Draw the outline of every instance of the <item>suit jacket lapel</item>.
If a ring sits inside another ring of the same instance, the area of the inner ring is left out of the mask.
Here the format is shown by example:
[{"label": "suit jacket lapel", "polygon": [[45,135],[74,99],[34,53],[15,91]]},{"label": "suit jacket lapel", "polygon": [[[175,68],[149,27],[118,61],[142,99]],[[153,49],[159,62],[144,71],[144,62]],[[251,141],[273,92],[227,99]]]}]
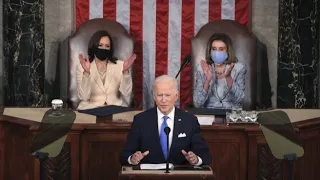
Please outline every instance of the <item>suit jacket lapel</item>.
[{"label": "suit jacket lapel", "polygon": [[[182,124],[182,120],[180,116],[179,110],[176,107],[175,111],[174,120],[174,126],[173,131],[172,142],[171,147],[170,149],[174,148],[175,145],[178,138],[178,135],[180,131]],[[172,151],[170,151],[169,157],[170,155]]]},{"label": "suit jacket lapel", "polygon": [[91,68],[93,75],[93,77],[95,81],[100,88],[101,90],[105,92],[105,87],[104,89],[103,83],[100,77],[95,61],[94,60],[92,64],[91,62]]}]

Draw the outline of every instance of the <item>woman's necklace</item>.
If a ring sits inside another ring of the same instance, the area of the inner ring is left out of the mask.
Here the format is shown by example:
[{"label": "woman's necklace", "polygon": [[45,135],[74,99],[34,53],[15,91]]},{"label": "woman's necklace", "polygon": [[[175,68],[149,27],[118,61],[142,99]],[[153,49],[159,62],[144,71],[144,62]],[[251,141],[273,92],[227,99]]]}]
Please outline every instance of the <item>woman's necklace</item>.
[{"label": "woman's necklace", "polygon": [[102,70],[100,70],[98,71],[100,75],[102,75],[106,73],[106,69]]},{"label": "woman's necklace", "polygon": [[102,65],[97,65],[99,66],[98,71],[101,76],[102,76],[106,73],[107,69],[107,64],[100,64]]},{"label": "woman's necklace", "polygon": [[[218,81],[215,86],[216,96],[221,104],[226,97],[228,93],[224,93],[226,94],[221,98],[219,95],[218,90],[218,86],[217,88],[218,85]],[[225,73],[227,68],[226,69],[226,64],[224,68],[222,71],[219,71],[215,70],[215,73],[219,75],[221,75]]]},{"label": "woman's necklace", "polygon": [[215,67],[215,73],[219,75],[221,75],[225,73],[226,71],[226,66],[223,67],[225,68],[221,71],[218,71]]}]

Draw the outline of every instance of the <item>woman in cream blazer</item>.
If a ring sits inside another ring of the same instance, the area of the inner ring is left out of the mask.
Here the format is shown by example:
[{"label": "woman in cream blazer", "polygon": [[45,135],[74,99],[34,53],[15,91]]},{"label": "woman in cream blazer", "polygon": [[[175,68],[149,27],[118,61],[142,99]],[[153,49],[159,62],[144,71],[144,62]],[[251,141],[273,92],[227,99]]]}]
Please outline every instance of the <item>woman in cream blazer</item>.
[{"label": "woman in cream blazer", "polygon": [[133,63],[136,57],[134,54],[125,61],[118,60],[113,57],[112,39],[108,32],[104,31],[97,31],[92,37],[89,43],[88,51],[88,55],[85,59],[81,54],[79,55],[80,63],[77,67],[77,84],[78,96],[81,101],[77,109],[88,109],[106,105],[128,106],[130,102],[132,94],[132,79],[129,72],[129,69]]}]

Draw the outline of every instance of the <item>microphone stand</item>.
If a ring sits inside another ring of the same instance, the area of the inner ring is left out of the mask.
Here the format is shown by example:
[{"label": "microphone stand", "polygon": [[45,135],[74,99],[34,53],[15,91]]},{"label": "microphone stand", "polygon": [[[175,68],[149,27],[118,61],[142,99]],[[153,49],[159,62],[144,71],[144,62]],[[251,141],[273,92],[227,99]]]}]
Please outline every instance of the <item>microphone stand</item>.
[{"label": "microphone stand", "polygon": [[167,136],[167,150],[166,165],[166,169],[165,173],[169,173],[169,163],[168,159],[169,149],[169,138],[170,128],[169,127],[165,127],[165,129],[164,130]]},{"label": "microphone stand", "polygon": [[[166,159],[166,172],[164,173],[169,173],[169,167],[168,156]],[[167,133],[167,151],[169,154],[169,137]]]},{"label": "microphone stand", "polygon": [[191,60],[191,56],[186,56],[188,57],[185,57],[184,61],[178,72],[175,77],[176,79],[178,77],[180,73],[184,68]]},{"label": "microphone stand", "polygon": [[297,159],[297,158],[296,154],[286,154],[288,155],[284,155],[284,159],[288,161],[288,180],[292,180],[293,174],[293,161]]}]

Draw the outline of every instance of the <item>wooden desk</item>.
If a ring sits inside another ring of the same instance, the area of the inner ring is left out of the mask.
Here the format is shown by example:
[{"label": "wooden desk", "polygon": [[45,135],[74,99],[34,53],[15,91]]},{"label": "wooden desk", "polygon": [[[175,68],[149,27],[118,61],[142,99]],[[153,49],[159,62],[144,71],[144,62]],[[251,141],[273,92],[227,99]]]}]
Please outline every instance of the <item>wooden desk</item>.
[{"label": "wooden desk", "polygon": [[175,170],[170,170],[169,173],[165,173],[165,170],[133,170],[132,167],[126,167],[124,166],[119,174],[119,179],[122,180],[150,180],[150,179],[154,180],[158,179],[159,180],[168,180],[166,179],[173,180],[211,180],[215,179],[215,177],[210,167],[210,171],[195,171]]},{"label": "wooden desk", "polygon": [[[112,122],[105,124],[97,124],[89,117],[77,116],[77,119],[70,132],[60,155],[47,161],[44,165],[46,171],[47,179],[51,179],[54,173],[61,173],[65,180],[110,179],[117,179],[121,168],[119,161],[119,156],[131,126],[131,122]],[[283,161],[273,158],[263,135],[258,125],[250,124],[228,125],[216,123],[210,126],[201,126],[202,134],[209,147],[211,154],[213,158],[213,162],[210,166],[216,175],[216,179],[231,180],[282,179],[286,179],[286,165]],[[28,153],[28,148],[34,134],[39,126],[39,122],[25,120],[21,118],[6,116],[0,116],[0,180],[8,180],[12,179],[17,180],[39,180],[39,162]],[[320,118],[314,118],[309,120],[295,122],[294,125],[304,147],[305,153],[303,157],[297,160],[294,164],[294,176],[295,180],[313,180],[320,179],[319,163],[320,159]],[[308,117],[311,113],[304,110],[297,110],[299,114],[305,113],[304,117]],[[22,114],[24,118],[29,119],[28,114]],[[88,121],[82,120],[88,118]],[[20,112],[24,111],[19,109]]]}]

